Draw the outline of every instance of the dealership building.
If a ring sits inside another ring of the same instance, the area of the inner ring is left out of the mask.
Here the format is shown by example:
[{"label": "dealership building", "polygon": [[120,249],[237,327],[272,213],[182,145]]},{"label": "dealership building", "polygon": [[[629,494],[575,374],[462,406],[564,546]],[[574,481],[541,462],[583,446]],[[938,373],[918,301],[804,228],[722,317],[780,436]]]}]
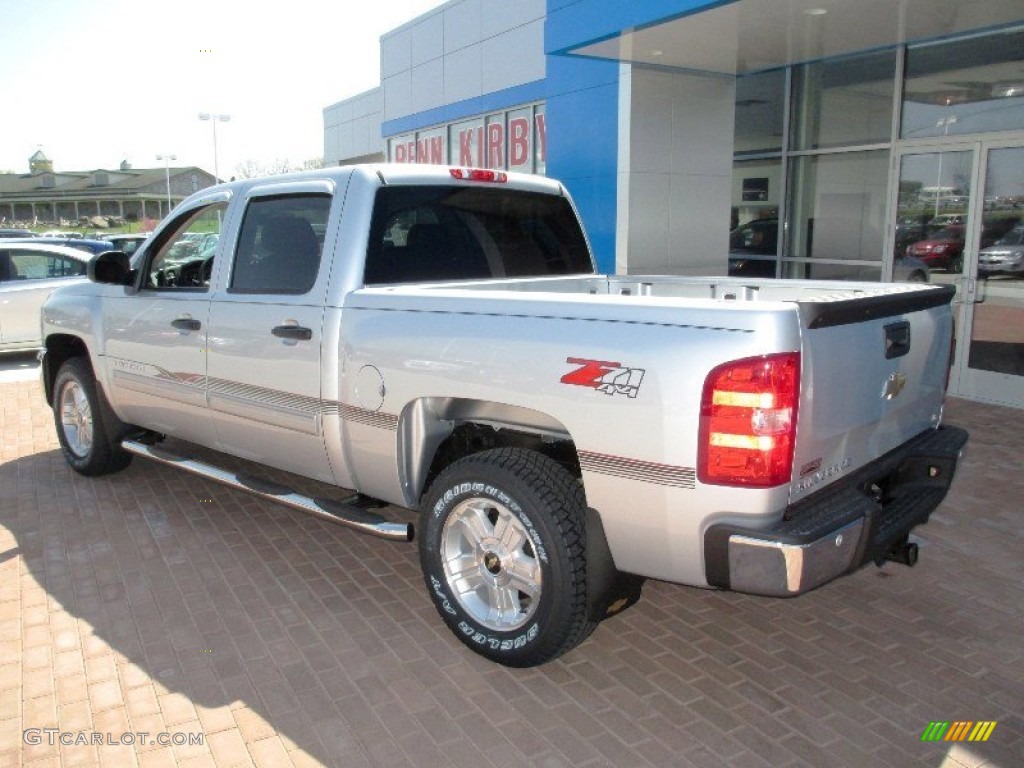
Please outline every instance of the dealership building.
[{"label": "dealership building", "polygon": [[957,286],[958,346],[951,388],[963,396],[1024,406],[1024,278],[1014,274],[1013,249],[1001,245],[1020,231],[1024,205],[1024,5],[1018,0],[652,0],[634,4],[614,0],[453,0],[381,37],[381,87],[324,108],[324,154],[327,165],[378,159],[491,167],[545,174],[563,181],[581,213],[601,271],[703,275],[746,274],[802,279],[914,280],[922,263],[930,280]]}]

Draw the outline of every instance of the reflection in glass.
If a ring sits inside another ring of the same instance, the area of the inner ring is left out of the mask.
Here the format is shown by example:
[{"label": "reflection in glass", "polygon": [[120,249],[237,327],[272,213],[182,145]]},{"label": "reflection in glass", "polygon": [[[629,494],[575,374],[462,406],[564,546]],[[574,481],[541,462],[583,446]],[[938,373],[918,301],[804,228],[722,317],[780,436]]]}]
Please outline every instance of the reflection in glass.
[{"label": "reflection in glass", "polygon": [[734,152],[738,155],[782,151],[785,87],[785,70],[776,71],[741,77],[736,82],[735,122],[734,131]]},{"label": "reflection in glass", "polygon": [[881,278],[881,267],[854,264],[815,263],[807,262],[788,262],[784,264],[783,271],[784,276],[792,278],[823,280],[837,280],[878,282]]},{"label": "reflection in glass", "polygon": [[789,238],[786,256],[822,260],[855,260],[882,262],[889,151],[884,150],[800,157],[792,163],[790,188],[792,192]]},{"label": "reflection in glass", "polygon": [[971,192],[972,153],[967,151],[906,155],[902,158],[898,197],[894,255],[917,259],[925,263],[930,270],[936,269],[952,273],[961,273],[968,222],[968,204]]},{"label": "reflection in glass", "polygon": [[901,134],[902,138],[921,138],[1020,129],[1024,127],[1024,30],[1018,29],[983,37],[911,47],[907,51]]},{"label": "reflection in glass", "polygon": [[973,305],[973,317],[968,365],[971,368],[1024,377],[1024,222],[1024,148],[994,149],[988,153],[984,203],[985,215],[978,260],[978,284],[976,301]]},{"label": "reflection in glass", "polygon": [[729,244],[729,274],[734,276],[775,277],[779,241],[778,232],[779,203],[782,192],[782,164],[780,158],[734,162]]},{"label": "reflection in glass", "polygon": [[792,123],[792,150],[802,150],[889,142],[891,137],[893,96],[895,87],[896,51],[892,51],[802,65],[794,69],[793,85],[794,105]]}]

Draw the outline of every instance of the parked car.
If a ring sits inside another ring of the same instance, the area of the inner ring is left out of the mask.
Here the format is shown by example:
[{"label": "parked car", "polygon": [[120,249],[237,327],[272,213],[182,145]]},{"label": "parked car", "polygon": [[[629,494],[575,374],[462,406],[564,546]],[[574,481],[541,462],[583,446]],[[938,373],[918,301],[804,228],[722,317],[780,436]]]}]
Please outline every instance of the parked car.
[{"label": "parked car", "polygon": [[115,250],[115,245],[111,242],[105,240],[65,237],[33,237],[30,242],[40,244],[65,246],[80,250],[92,254],[96,254],[111,250]]},{"label": "parked car", "polygon": [[131,234],[127,233],[121,234],[104,235],[101,239],[112,243],[115,250],[119,250],[131,256],[142,243],[146,241],[148,234],[144,233],[137,233]]},{"label": "parked car", "polygon": [[777,252],[778,232],[778,219],[756,219],[739,226],[730,232],[729,249],[729,275],[751,277],[776,277],[776,262],[774,258]]},{"label": "parked car", "polygon": [[894,255],[899,257],[905,253],[908,245],[928,237],[929,231],[927,224],[927,216],[902,216],[897,219],[895,230],[895,242]]},{"label": "parked car", "polygon": [[27,238],[35,237],[35,234],[31,230],[15,228],[0,228],[0,239]]},{"label": "parked car", "polygon": [[[905,254],[922,260],[931,268],[942,268],[949,272],[958,273],[962,271],[965,245],[966,219],[961,217],[962,221],[953,223],[923,239],[913,243],[906,248]],[[993,245],[1015,228],[1021,221],[1016,217],[989,217],[983,220],[980,244],[983,251]]]},{"label": "parked car", "polygon": [[[356,165],[219,185],[189,196],[161,224],[133,263],[120,251],[101,254],[89,265],[93,282],[54,293],[42,308],[46,343],[40,371],[63,455],[71,468],[86,477],[116,472],[140,455],[367,533],[406,543],[417,534],[424,588],[453,635],[475,652],[512,667],[534,666],[555,658],[581,643],[599,623],[638,599],[644,578],[779,597],[799,595],[868,563],[917,562],[918,546],[907,537],[940,503],[953,479],[966,432],[940,423],[953,327],[953,287],[598,274],[566,188],[554,179],[492,170],[398,165]],[[265,468],[239,472],[158,444],[166,435],[260,463]],[[219,223],[225,232],[210,261],[178,262],[175,247]],[[301,495],[266,472],[294,472],[347,489],[343,500]]]},{"label": "parked car", "polygon": [[1019,274],[1024,273],[1024,226],[1017,226],[990,246],[981,250],[979,254],[978,266],[979,276],[1002,273]]},{"label": "parked car", "polygon": [[[775,277],[778,230],[778,219],[759,219],[747,223],[733,230],[730,234],[729,275],[748,277]],[[904,255],[897,255],[894,265],[893,280],[897,282],[927,282],[931,279],[928,265],[920,259]],[[903,217],[911,223],[915,223],[920,227],[919,231],[924,237],[924,229],[918,220],[911,217]],[[866,275],[862,278],[858,277],[853,279],[874,279],[871,275]],[[866,268],[864,272],[874,272],[874,268]]]},{"label": "parked car", "polygon": [[951,226],[936,232],[927,238],[913,243],[906,248],[905,256],[922,260],[931,269],[939,268],[956,273],[962,271],[963,263],[963,253],[965,245],[964,230],[962,226]]},{"label": "parked car", "polygon": [[932,231],[955,226],[962,227],[966,225],[967,219],[967,215],[962,213],[957,214],[942,214],[935,216],[928,221],[928,226]]},{"label": "parked car", "polygon": [[40,309],[46,299],[57,287],[86,280],[86,266],[92,255],[80,250],[57,245],[41,244],[25,239],[0,242],[0,351],[5,352],[41,348]]}]

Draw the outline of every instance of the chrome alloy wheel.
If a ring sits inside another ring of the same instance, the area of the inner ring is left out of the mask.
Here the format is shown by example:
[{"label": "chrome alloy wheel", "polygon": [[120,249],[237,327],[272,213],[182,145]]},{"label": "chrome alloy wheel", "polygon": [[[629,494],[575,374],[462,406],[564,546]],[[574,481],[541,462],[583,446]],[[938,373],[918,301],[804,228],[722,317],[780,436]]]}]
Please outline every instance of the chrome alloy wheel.
[{"label": "chrome alloy wheel", "polygon": [[87,457],[93,445],[93,417],[88,399],[82,386],[76,381],[68,381],[60,392],[60,409],[61,427],[68,447],[77,457],[82,458]]},{"label": "chrome alloy wheel", "polygon": [[441,555],[446,581],[463,609],[476,621],[487,629],[498,631],[509,631],[519,628],[530,620],[536,611],[542,589],[542,572],[527,530],[521,520],[508,508],[490,499],[476,497],[465,500],[453,509],[445,523],[441,537]]}]

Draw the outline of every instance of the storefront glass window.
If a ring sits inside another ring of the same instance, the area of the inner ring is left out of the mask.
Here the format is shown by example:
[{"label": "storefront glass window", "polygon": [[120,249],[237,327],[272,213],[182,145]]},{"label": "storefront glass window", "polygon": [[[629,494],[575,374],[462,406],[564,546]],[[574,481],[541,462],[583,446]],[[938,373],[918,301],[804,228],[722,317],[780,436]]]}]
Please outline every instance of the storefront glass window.
[{"label": "storefront glass window", "polygon": [[734,163],[729,246],[729,274],[737,276],[752,276],[775,277],[779,238],[779,207],[783,191],[781,158],[741,161]]},{"label": "storefront glass window", "polygon": [[738,155],[758,153],[778,152],[782,150],[785,90],[785,71],[779,70],[739,78],[736,83],[735,123],[734,132],[734,152]]},{"label": "storefront glass window", "polygon": [[[883,251],[889,155],[887,150],[798,157],[791,160],[789,218],[791,222],[785,255],[792,258],[826,262],[864,261],[880,265]],[[822,270],[812,268],[807,262],[788,265],[783,274],[790,277],[821,276]],[[851,271],[843,269],[837,277]],[[823,270],[828,274],[836,270]]]},{"label": "storefront glass window", "polygon": [[893,50],[869,55],[801,65],[793,70],[793,84],[792,149],[797,151],[890,142],[892,128],[892,114],[897,52]]},{"label": "storefront glass window", "polygon": [[907,52],[902,117],[901,138],[910,139],[1024,129],[1024,30],[1016,29],[988,36],[938,44],[910,47]]}]

